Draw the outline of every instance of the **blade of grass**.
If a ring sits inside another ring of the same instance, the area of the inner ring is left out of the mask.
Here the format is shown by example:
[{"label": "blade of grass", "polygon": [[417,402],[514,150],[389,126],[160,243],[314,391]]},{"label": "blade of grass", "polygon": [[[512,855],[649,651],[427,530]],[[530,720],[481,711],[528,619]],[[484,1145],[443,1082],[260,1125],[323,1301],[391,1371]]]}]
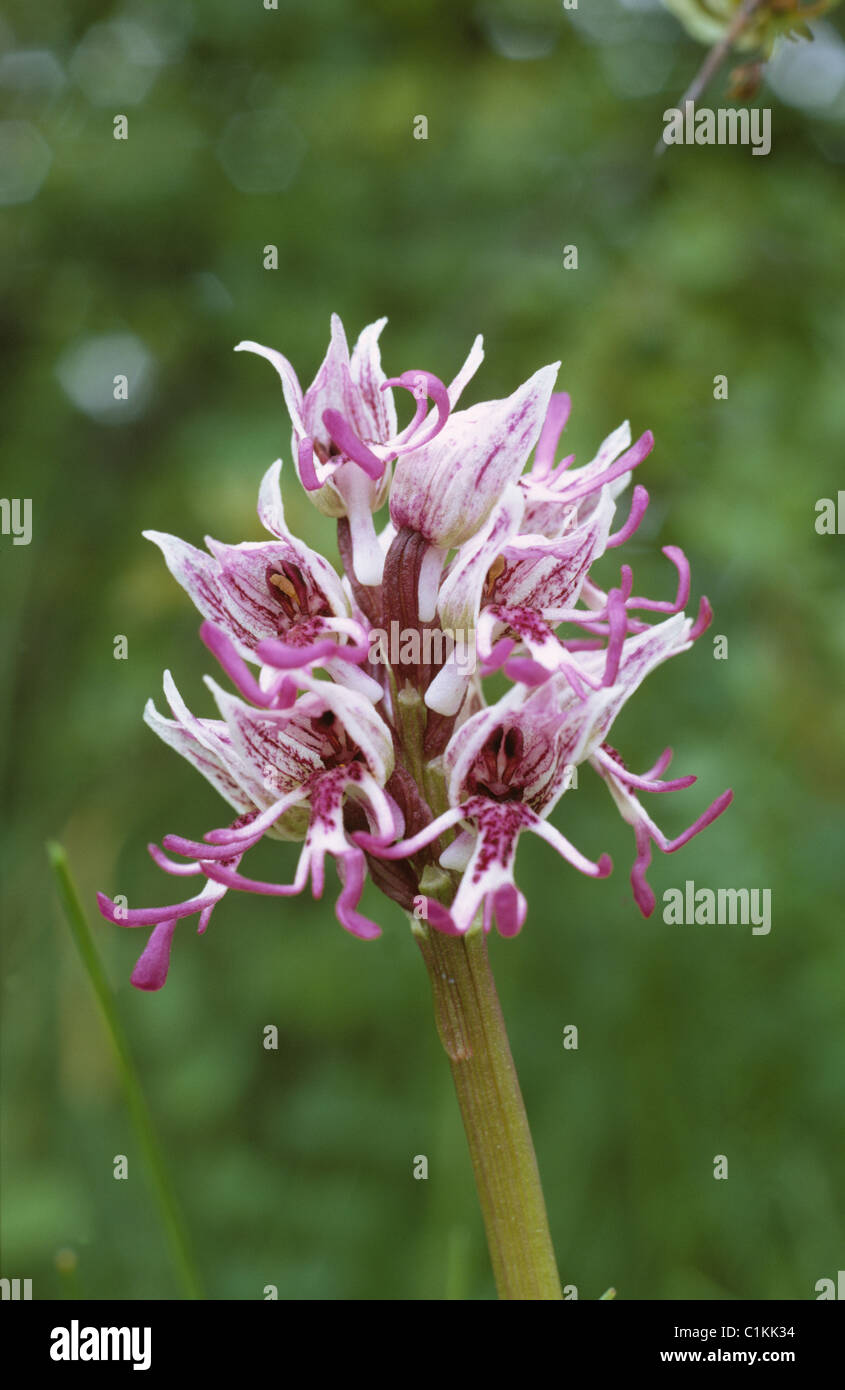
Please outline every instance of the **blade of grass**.
[{"label": "blade of grass", "polygon": [[130,1116],[141,1151],[146,1161],[151,1184],[181,1285],[188,1299],[199,1299],[203,1297],[199,1276],[191,1253],[185,1225],[168,1174],[124,1030],[118,1014],[112,990],[101,962],[63,847],[52,841],[47,850],[65,917],[98,1002],[111,1040]]}]

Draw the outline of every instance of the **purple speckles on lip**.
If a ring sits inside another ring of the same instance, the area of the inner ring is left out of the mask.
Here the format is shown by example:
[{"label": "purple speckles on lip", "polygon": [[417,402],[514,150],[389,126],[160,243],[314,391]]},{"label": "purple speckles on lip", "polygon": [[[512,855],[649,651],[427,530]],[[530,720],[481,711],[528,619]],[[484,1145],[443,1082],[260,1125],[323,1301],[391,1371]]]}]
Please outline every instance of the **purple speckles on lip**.
[{"label": "purple speckles on lip", "polygon": [[521,802],[505,802],[495,806],[482,796],[469,799],[465,806],[466,816],[475,822],[479,836],[479,851],[473,865],[471,881],[477,887],[494,862],[506,863],[511,861],[520,832],[531,825],[534,817]]}]

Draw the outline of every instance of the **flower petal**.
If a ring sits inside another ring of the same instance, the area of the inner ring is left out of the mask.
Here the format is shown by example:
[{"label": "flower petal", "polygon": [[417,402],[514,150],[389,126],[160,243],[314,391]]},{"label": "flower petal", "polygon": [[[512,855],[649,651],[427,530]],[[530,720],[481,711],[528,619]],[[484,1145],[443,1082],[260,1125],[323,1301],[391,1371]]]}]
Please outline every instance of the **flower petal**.
[{"label": "flower petal", "polygon": [[508,484],[482,529],[459,549],[440,588],[438,608],[443,626],[455,629],[475,630],[486,581],[491,567],[511,539],[516,537],[523,517],[524,503],[520,489],[514,484]]},{"label": "flower petal", "polygon": [[448,392],[451,409],[454,409],[463,391],[468,383],[476,373],[484,360],[483,336],[479,334],[475,338],[465,362],[448,387]]},{"label": "flower petal", "polygon": [[155,991],[163,987],[166,981],[170,960],[172,941],[178,919],[173,918],[159,923],[154,929],[145,948],[136,965],[131,977],[131,984],[142,991]]},{"label": "flower petal", "polygon": [[348,410],[352,388],[349,354],[344,328],[338,315],[332,313],[329,347],[312,383],[303,396],[302,417],[305,431],[328,452],[332,441],[323,422],[324,413],[331,408],[345,414]]},{"label": "flower petal", "polygon": [[396,412],[391,389],[384,389],[385,375],[381,367],[379,337],[388,320],[384,316],[362,329],[351,356],[350,369],[352,382],[357,389],[358,400],[349,417],[360,438],[383,442],[393,438],[397,431]]},{"label": "flower petal", "polygon": [[507,484],[516,481],[539,435],[559,363],[541,369],[507,399],[482,403],[465,411],[453,413],[442,431],[428,444],[398,458],[390,498],[391,517],[397,528],[408,527],[421,533],[431,544],[448,548],[459,546],[472,537],[484,524]]},{"label": "flower petal", "polygon": [[365,876],[365,864],[363,852],[351,851],[337,858],[338,872],[342,879],[343,887],[336,904],[336,915],[338,920],[345,929],[361,939],[370,940],[378,938],[381,934],[381,928],[356,910],[362,893]]},{"label": "flower petal", "polygon": [[254,808],[253,793],[256,789],[253,778],[243,776],[225,723],[219,720],[202,720],[190,714],[179,697],[169,672],[165,672],[165,691],[177,717],[172,720],[160,715],[151,699],[144,709],[144,721],[162,740],[193,765],[237,812],[244,813]]},{"label": "flower petal", "polygon": [[299,439],[307,432],[303,422],[303,393],[293,366],[280,352],[251,341],[243,341],[235,346],[235,351],[247,351],[265,358],[276,370],[280,378],[285,401],[295,436]]}]

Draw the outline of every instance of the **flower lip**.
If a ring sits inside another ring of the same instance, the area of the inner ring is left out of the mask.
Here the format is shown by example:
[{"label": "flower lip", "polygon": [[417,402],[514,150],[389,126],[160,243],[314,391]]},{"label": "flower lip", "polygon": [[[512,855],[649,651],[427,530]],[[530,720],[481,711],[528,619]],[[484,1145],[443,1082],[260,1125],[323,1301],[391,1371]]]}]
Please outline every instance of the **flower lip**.
[{"label": "flower lip", "polygon": [[[449,392],[444,383],[430,372],[409,369],[398,378],[389,378],[382,383],[381,390],[394,386],[400,386],[412,392],[417,403],[414,417],[399,437],[402,442],[395,442],[393,451],[396,455],[419,447],[430,442],[445,427],[452,405]],[[426,399],[431,399],[435,405],[437,417],[430,428],[421,437],[417,437],[417,432],[425,416]]]},{"label": "flower lip", "polygon": [[547,413],[535,450],[535,465],[531,476],[538,481],[547,477],[551,471],[558,442],[571,412],[571,399],[567,392],[554,392],[551,396]]},{"label": "flower lip", "polygon": [[323,412],[322,420],[339,454],[353,461],[374,481],[380,480],[385,470],[385,461],[379,458],[360,440],[356,437],[349,423],[337,409],[328,409]]}]

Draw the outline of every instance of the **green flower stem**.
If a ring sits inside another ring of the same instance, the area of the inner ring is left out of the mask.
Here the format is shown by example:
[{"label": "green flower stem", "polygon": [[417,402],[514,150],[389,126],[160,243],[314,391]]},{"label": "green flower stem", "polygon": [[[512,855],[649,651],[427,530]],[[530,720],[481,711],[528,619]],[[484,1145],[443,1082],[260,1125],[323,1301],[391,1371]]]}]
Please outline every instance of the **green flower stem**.
[{"label": "green flower stem", "polygon": [[100,959],[62,846],[50,842],[48,852],[64,913],[101,1010],[112,1044],[125,1097],[140,1149],[147,1163],[151,1184],[179,1278],[188,1299],[203,1299],[201,1284],[191,1253],[186,1231],[176,1197],[170,1182],[151,1118],[109,983]]},{"label": "green flower stem", "polygon": [[562,1300],[562,1292],[552,1244],[533,1144],[488,956],[484,931],[475,925],[465,937],[451,937],[429,928],[424,922],[413,921],[413,929],[430,975],[438,1032],[450,1062],[469,1147],[497,1287],[501,1300]]}]

